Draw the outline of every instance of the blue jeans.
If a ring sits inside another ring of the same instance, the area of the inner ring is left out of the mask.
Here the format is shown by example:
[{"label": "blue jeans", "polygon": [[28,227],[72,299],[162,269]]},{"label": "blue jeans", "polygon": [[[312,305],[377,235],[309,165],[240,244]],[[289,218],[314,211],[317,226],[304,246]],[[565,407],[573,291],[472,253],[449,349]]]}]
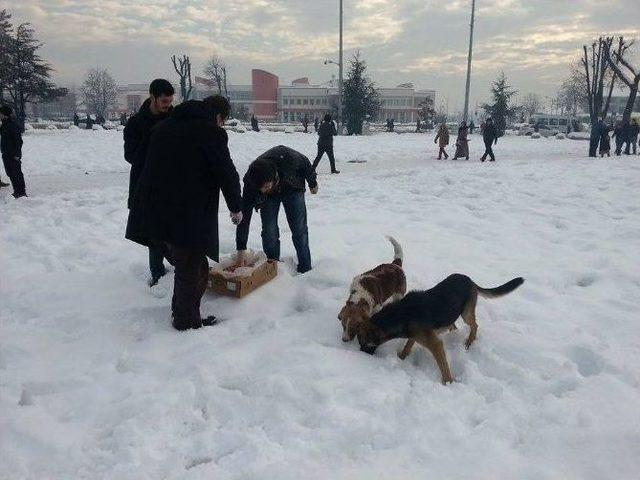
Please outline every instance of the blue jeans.
[{"label": "blue jeans", "polygon": [[278,217],[280,205],[284,206],[287,221],[291,230],[293,243],[298,257],[298,272],[303,273],[311,270],[311,258],[309,246],[306,206],[304,192],[300,191],[281,195],[269,196],[260,209],[262,224],[262,235],[263,251],[269,259],[280,260],[280,239],[278,223]]}]

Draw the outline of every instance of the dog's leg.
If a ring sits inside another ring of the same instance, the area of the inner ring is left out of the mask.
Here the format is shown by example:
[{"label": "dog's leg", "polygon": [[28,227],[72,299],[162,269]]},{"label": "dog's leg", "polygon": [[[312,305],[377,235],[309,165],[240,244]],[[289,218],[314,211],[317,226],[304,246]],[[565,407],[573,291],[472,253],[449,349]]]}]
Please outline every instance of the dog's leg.
[{"label": "dog's leg", "polygon": [[462,313],[462,317],[464,321],[470,328],[470,332],[468,337],[465,342],[465,348],[468,350],[476,338],[478,327],[476,319],[475,311],[477,302],[477,292],[474,287],[471,297],[466,304]]},{"label": "dog's leg", "polygon": [[435,359],[440,370],[443,384],[454,382],[451,374],[443,343],[433,331],[430,331],[416,340],[431,352]]},{"label": "dog's leg", "polygon": [[415,342],[415,340],[411,338],[409,339],[408,339],[403,349],[398,352],[398,357],[402,360],[404,360],[410,353]]}]

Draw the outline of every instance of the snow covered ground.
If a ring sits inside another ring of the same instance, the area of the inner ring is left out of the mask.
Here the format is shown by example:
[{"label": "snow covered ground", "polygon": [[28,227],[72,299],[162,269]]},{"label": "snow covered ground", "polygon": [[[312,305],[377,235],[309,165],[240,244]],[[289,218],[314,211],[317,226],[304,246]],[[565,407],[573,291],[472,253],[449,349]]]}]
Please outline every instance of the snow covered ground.
[{"label": "snow covered ground", "polygon": [[[169,310],[172,274],[152,290],[148,289],[146,250],[124,239],[128,169],[121,156],[122,133],[114,131],[56,131],[25,136],[24,167],[30,197],[16,202],[5,188],[0,193],[0,478],[5,479],[451,479],[635,479],[640,465],[640,239],[640,158],[587,159],[583,141],[507,137],[498,141],[496,164],[480,164],[481,137],[471,137],[472,162],[436,161],[432,135],[387,134],[335,140],[340,176],[329,176],[326,157],[320,167],[320,194],[307,197],[314,271],[302,276],[293,275],[293,249],[286,226],[282,227],[284,261],[279,278],[241,301],[206,295],[202,311],[228,319],[215,327],[180,334],[171,329]],[[479,337],[468,353],[462,347],[467,327],[443,336],[455,383],[444,387],[433,358],[419,347],[403,363],[395,356],[401,342],[389,342],[372,357],[359,352],[357,344],[343,344],[337,316],[352,276],[392,257],[392,251],[383,234],[393,234],[405,248],[405,267],[411,288],[428,288],[454,271],[468,274],[481,286],[495,286],[522,274],[526,284],[505,299],[479,301]],[[315,135],[250,132],[230,135],[230,150],[242,175],[251,159],[271,146],[282,143],[314,156]],[[221,210],[221,251],[232,252],[234,234],[226,211]],[[260,248],[258,221],[253,225],[250,247]]]}]

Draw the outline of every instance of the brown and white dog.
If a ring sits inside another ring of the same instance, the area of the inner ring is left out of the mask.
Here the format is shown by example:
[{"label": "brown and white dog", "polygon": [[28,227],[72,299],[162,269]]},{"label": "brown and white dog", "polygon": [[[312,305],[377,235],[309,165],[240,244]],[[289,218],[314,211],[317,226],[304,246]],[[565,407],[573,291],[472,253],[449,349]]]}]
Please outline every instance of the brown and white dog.
[{"label": "brown and white dog", "polygon": [[407,289],[406,277],[402,268],[403,258],[403,252],[399,243],[393,238],[389,236],[387,238],[392,244],[394,248],[394,260],[390,263],[382,264],[369,271],[355,277],[351,284],[349,297],[338,316],[343,328],[342,341],[348,342],[354,339],[361,324],[366,321],[375,313],[382,309],[384,305],[402,299]]}]

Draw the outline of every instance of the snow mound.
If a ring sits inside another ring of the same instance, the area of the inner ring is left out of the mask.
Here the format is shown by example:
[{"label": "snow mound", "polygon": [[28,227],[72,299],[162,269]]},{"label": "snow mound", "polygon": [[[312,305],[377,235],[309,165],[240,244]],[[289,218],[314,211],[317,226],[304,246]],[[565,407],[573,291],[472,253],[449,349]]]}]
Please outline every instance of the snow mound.
[{"label": "snow mound", "polygon": [[535,132],[531,134],[531,138],[534,139],[539,139],[543,136],[539,133],[537,132]]},{"label": "snow mound", "polygon": [[558,140],[562,140],[566,139],[566,135],[563,133],[559,133],[555,135],[555,138]]},{"label": "snow mound", "polygon": [[95,124],[92,126],[92,130],[99,131],[104,130],[104,129],[101,125],[97,124]]}]

